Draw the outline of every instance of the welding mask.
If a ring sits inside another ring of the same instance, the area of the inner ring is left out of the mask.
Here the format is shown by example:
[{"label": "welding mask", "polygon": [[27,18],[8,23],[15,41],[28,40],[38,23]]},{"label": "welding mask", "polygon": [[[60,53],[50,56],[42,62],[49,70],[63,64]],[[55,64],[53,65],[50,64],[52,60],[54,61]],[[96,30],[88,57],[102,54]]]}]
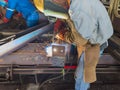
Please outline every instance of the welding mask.
[{"label": "welding mask", "polygon": [[68,19],[68,10],[64,8],[60,5],[57,3],[56,3],[52,0],[34,0],[34,3],[37,9],[41,12],[45,14],[45,16],[49,16],[57,18],[66,19]]},{"label": "welding mask", "polygon": [[7,6],[8,0],[0,0],[0,6],[5,7]]}]

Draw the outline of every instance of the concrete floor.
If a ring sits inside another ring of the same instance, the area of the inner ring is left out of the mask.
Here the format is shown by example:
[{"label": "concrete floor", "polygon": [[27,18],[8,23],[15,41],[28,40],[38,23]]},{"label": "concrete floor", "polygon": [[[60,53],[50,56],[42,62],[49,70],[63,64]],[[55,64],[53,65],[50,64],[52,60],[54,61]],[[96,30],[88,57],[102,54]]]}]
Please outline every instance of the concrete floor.
[{"label": "concrete floor", "polygon": [[[74,90],[74,86],[73,88],[74,85],[71,86],[71,84],[67,85],[63,84],[65,85],[55,85],[57,86],[53,85],[48,84],[50,85],[44,85],[42,89],[39,89],[39,85],[30,84],[28,85],[21,85],[23,86],[19,85],[0,85],[0,90]],[[120,90],[120,85],[119,87],[120,84],[92,84],[90,89],[88,90]]]},{"label": "concrete floor", "polygon": [[[40,85],[42,84],[23,83],[21,84],[0,84],[0,90],[74,90],[74,79],[72,78],[73,76],[74,75],[70,76],[72,75],[68,75],[64,78],[66,79],[64,81],[63,78],[52,81],[50,81],[46,83],[40,88]],[[97,82],[96,82],[92,84],[91,85],[90,89],[88,90],[120,90],[120,75],[118,74],[98,74],[97,77],[98,77],[97,80],[98,78]],[[27,78],[24,78],[25,81],[28,81]]]}]

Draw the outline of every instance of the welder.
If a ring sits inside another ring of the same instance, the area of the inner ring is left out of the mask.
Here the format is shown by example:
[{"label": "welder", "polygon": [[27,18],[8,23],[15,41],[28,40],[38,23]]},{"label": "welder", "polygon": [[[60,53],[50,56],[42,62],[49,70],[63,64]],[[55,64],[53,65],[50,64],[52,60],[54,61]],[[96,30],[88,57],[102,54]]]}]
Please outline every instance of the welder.
[{"label": "welder", "polygon": [[68,24],[71,29],[71,31],[61,31],[57,36],[57,38],[61,39],[69,43],[71,43],[77,46],[78,52],[78,56],[79,60],[75,75],[75,90],[88,90],[89,86],[90,88],[90,83],[92,83],[96,81],[96,68],[100,55],[103,51],[108,45],[108,39],[112,36],[113,32],[113,28],[108,14],[105,7],[103,5],[99,0],[92,0],[92,2],[89,0],[71,0],[71,2],[69,10],[70,19],[67,20]]},{"label": "welder", "polygon": [[[87,0],[69,0],[71,1],[69,10],[69,14],[70,18],[65,16],[62,18],[67,20],[66,21],[71,30],[61,30],[56,36],[56,38],[63,40],[67,42],[75,45],[78,49],[78,57],[79,59],[78,64],[75,75],[75,90],[86,90],[90,87],[90,83],[92,83],[96,81],[96,66],[98,62],[100,53],[101,52],[108,46],[107,40],[112,36],[113,32],[113,30],[111,22],[107,12],[105,8],[99,0],[91,0],[93,1]],[[34,0],[39,2],[36,3],[37,8],[45,13],[46,13],[46,8],[41,8],[44,4],[46,0]],[[38,1],[40,1],[44,2],[41,6],[37,3],[41,3]],[[57,17],[56,15],[57,18],[61,18],[60,13]],[[54,1],[56,0],[51,0]],[[53,16],[55,16],[54,14]]]},{"label": "welder", "polygon": [[4,18],[3,19],[4,24],[5,23],[9,22],[11,18],[15,11],[18,11],[16,12],[20,13],[20,14],[17,15],[19,16],[21,14],[23,17],[25,20],[28,27],[31,27],[37,25],[39,23],[39,19],[41,14],[37,11],[35,7],[31,2],[30,0],[13,0],[15,1],[11,0],[0,0],[0,5],[4,7],[6,7],[6,13]]}]

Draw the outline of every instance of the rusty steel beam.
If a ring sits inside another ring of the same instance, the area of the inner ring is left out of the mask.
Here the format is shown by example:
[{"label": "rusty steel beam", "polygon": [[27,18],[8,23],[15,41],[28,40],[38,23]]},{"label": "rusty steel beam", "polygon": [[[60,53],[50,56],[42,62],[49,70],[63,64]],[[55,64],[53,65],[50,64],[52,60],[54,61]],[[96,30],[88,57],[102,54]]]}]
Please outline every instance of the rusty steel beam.
[{"label": "rusty steel beam", "polygon": [[36,39],[37,36],[42,35],[42,34],[47,32],[53,29],[53,24],[51,23],[47,25],[34,31],[24,35],[14,40],[2,45],[1,47],[0,45],[0,58],[10,53],[11,53],[16,50],[20,48],[29,42],[30,42]]}]

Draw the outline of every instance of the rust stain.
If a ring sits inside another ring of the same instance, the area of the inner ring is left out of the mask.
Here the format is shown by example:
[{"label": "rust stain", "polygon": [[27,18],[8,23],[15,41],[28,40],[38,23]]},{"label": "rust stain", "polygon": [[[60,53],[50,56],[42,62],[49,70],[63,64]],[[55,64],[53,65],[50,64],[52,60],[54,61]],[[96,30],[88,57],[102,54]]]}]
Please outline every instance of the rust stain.
[{"label": "rust stain", "polygon": [[0,62],[3,62],[3,59],[0,59]]}]

